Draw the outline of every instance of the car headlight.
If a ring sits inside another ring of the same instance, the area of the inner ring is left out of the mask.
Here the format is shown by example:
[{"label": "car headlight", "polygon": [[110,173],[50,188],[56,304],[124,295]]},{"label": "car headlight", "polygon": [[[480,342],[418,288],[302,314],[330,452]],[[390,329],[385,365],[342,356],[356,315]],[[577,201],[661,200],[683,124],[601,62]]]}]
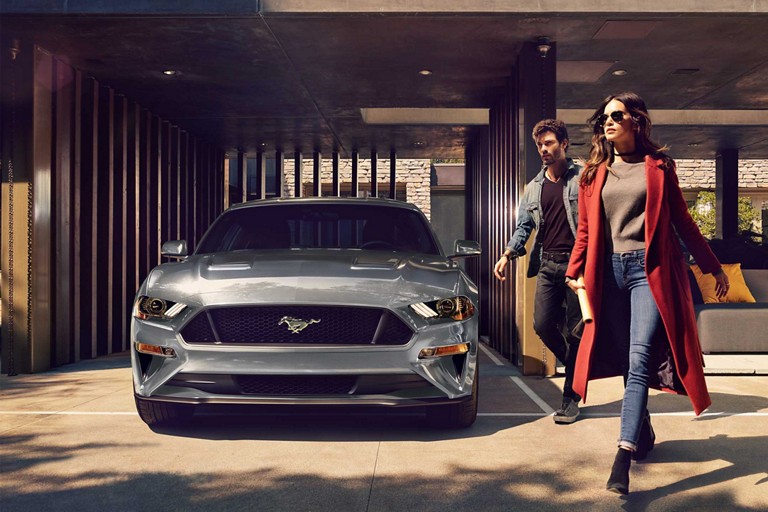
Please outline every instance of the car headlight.
[{"label": "car headlight", "polygon": [[410,308],[419,315],[424,318],[450,318],[458,321],[467,319],[473,316],[475,312],[475,308],[470,299],[465,296],[457,296],[455,297],[440,299],[434,301],[411,304]]},{"label": "car headlight", "polygon": [[133,310],[133,315],[137,318],[144,320],[152,318],[168,319],[176,317],[182,311],[186,308],[185,304],[175,302],[154,297],[141,296],[136,299]]}]

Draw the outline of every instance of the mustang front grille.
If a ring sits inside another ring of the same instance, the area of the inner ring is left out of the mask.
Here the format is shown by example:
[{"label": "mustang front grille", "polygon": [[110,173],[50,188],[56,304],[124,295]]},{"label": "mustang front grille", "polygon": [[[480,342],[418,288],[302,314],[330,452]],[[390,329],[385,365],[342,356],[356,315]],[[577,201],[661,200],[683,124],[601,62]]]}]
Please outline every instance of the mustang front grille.
[{"label": "mustang front grille", "polygon": [[413,332],[409,326],[388,310],[375,308],[331,306],[240,306],[234,307],[211,308],[200,312],[181,329],[181,335],[188,344],[279,344],[346,345],[404,345],[411,339]]}]

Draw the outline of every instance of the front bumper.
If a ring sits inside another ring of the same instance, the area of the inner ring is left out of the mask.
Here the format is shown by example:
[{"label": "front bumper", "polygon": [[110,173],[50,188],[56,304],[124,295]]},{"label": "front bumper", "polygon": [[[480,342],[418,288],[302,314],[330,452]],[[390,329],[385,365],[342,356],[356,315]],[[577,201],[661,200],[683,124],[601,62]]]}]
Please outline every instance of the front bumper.
[{"label": "front bumper", "polygon": [[[171,324],[133,319],[132,328],[132,357],[134,392],[140,399],[187,404],[301,404],[334,405],[352,404],[386,406],[415,406],[454,402],[471,397],[477,359],[477,327],[475,319],[429,325],[418,330],[409,343],[402,346],[356,346],[260,345],[242,346],[185,344]],[[240,386],[242,380],[260,377],[291,380],[347,378],[353,382],[347,388],[330,392],[322,388],[316,392],[303,390],[270,391],[246,390]],[[463,355],[418,359],[422,348],[465,343],[470,343],[470,351]],[[174,349],[176,357],[163,357],[137,353],[135,346],[136,341]]]}]

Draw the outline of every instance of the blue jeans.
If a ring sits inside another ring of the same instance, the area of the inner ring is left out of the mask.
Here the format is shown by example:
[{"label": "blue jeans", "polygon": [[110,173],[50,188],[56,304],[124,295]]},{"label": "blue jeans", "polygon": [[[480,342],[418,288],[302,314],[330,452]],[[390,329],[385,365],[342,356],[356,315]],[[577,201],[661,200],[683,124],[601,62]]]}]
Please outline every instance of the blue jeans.
[{"label": "blue jeans", "polygon": [[645,249],[623,253],[615,253],[607,263],[602,301],[605,326],[609,329],[608,334],[626,363],[623,372],[626,377],[626,385],[622,403],[619,445],[635,450],[647,406],[650,373],[653,369],[648,366],[654,349],[663,337],[663,326],[659,311],[650,290],[645,270]]}]

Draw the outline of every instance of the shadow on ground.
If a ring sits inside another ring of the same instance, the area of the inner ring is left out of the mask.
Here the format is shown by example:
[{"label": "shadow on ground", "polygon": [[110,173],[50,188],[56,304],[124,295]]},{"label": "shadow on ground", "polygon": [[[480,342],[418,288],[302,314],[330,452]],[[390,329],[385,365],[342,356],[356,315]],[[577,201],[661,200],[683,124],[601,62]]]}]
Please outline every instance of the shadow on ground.
[{"label": "shadow on ground", "polygon": [[447,468],[447,475],[425,477],[423,473],[405,473],[329,478],[308,471],[286,472],[270,467],[254,472],[216,472],[181,474],[158,471],[139,474],[131,473],[131,467],[120,473],[94,471],[61,475],[38,474],[24,480],[22,486],[11,488],[6,484],[1,486],[3,510],[18,512],[38,512],[68,510],[89,511],[224,511],[237,510],[260,511],[380,511],[407,510],[433,512],[460,511],[535,511],[563,510],[700,511],[765,510],[761,505],[745,506],[730,492],[687,493],[691,490],[746,476],[754,476],[756,485],[766,485],[766,479],[753,474],[750,449],[765,456],[766,437],[734,440],[724,437],[710,442],[666,443],[664,454],[656,463],[684,461],[694,463],[707,457],[691,457],[691,453],[704,453],[706,447],[710,457],[727,457],[733,466],[687,478],[653,490],[632,493],[622,499],[602,489],[587,497],[580,483],[565,479],[562,471],[507,465],[492,471],[459,465]]},{"label": "shadow on ground", "polygon": [[151,427],[155,433],[169,436],[216,440],[256,440],[352,442],[365,441],[412,441],[427,442],[490,436],[498,431],[539,419],[535,417],[527,418],[516,418],[504,421],[478,421],[469,428],[461,429],[441,429],[427,425],[424,416],[417,410],[407,413],[397,411],[363,410],[346,411],[337,409],[330,411],[325,408],[304,408],[299,410],[292,408],[282,414],[269,407],[263,415],[253,411],[253,406],[249,414],[220,408],[211,408],[211,413],[198,413],[184,424],[177,426]]},{"label": "shadow on ground", "polygon": [[761,495],[765,498],[762,504],[755,504],[755,508],[746,508],[742,505],[726,500],[721,495],[713,504],[717,504],[717,508],[700,503],[689,510],[765,510],[768,506],[768,436],[732,437],[724,434],[715,436],[707,440],[676,440],[659,443],[646,461],[633,467],[649,464],[683,463],[701,467],[703,462],[718,461],[729,462],[728,466],[691,476],[651,490],[630,493],[623,508],[627,510],[643,510],[660,509],[653,504],[669,496],[685,494],[690,491],[746,477],[754,479],[753,485],[762,487]]}]

